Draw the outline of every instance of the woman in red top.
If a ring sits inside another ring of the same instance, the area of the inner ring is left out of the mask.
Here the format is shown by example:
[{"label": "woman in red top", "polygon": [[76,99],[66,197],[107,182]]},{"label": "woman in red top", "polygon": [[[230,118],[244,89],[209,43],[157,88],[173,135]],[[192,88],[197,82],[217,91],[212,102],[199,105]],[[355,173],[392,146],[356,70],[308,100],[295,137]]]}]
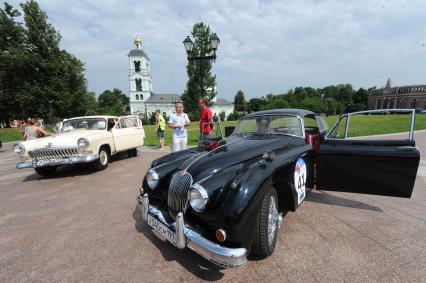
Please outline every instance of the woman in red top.
[{"label": "woman in red top", "polygon": [[202,143],[210,142],[212,135],[211,136],[212,129],[210,125],[212,121],[212,114],[211,110],[207,107],[206,99],[204,98],[200,98],[198,104],[200,108],[201,112],[201,114],[199,124],[200,134],[199,141],[199,145],[204,144]]}]

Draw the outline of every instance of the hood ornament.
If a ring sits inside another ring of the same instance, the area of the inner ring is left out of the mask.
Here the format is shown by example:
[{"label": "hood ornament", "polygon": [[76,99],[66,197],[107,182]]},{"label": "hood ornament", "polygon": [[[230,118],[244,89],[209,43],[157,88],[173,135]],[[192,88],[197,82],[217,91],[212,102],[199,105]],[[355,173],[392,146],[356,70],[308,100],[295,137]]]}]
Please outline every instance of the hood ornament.
[{"label": "hood ornament", "polygon": [[179,171],[179,176],[182,177],[187,173],[183,170],[181,171]]},{"label": "hood ornament", "polygon": [[52,147],[52,143],[50,141],[47,145],[48,148]]}]

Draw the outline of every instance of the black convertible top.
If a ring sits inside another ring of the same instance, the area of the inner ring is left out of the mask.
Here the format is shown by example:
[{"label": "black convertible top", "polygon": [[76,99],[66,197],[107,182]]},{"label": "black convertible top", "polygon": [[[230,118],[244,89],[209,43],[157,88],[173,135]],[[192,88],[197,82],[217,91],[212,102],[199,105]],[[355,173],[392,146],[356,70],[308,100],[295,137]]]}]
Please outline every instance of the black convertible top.
[{"label": "black convertible top", "polygon": [[303,109],[275,109],[271,110],[267,110],[255,112],[248,114],[242,118],[250,118],[258,116],[267,115],[293,115],[302,117],[302,118],[307,115],[315,115],[315,113],[311,111]]}]

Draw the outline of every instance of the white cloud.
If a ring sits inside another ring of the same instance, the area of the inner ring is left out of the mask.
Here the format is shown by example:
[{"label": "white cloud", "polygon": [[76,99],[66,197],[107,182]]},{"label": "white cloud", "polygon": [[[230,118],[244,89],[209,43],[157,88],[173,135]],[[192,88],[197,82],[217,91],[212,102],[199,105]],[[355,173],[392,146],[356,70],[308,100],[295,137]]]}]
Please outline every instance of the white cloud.
[{"label": "white cloud", "polygon": [[217,76],[219,96],[231,99],[238,89],[244,90],[248,96],[260,96],[269,92],[278,93],[300,85],[318,87],[339,83],[351,83],[356,87],[366,87],[384,84],[388,76],[392,77],[396,84],[406,84],[425,83],[426,27],[423,22],[426,16],[425,1],[342,1],[338,0],[320,1],[311,0],[291,1],[136,1],[88,1],[59,1],[39,0],[41,7],[46,11],[55,27],[60,31],[63,37],[62,46],[85,62],[90,89],[98,93],[105,89],[116,87],[128,91],[127,54],[136,33],[141,32],[143,48],[150,58],[155,91],[182,93],[186,83],[186,57],[182,41],[190,32],[194,23],[204,20],[221,39],[216,63],[212,70]]}]

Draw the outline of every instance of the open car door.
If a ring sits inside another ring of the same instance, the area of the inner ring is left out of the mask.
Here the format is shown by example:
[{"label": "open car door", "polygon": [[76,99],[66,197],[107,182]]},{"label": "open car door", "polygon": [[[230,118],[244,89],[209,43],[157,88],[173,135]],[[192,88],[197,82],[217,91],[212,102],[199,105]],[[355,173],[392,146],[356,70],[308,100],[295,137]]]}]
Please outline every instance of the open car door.
[{"label": "open car door", "polygon": [[142,126],[142,122],[140,120],[137,116],[121,116],[112,131],[117,152],[120,151],[138,147],[143,145],[145,135],[144,130]]},{"label": "open car door", "polygon": [[[351,113],[341,116],[321,144],[316,156],[316,188],[326,190],[369,194],[402,197],[411,197],[419,164],[420,154],[413,140],[415,109],[385,109]],[[390,117],[391,128],[396,125],[395,121],[405,120],[410,133],[405,138],[400,135],[391,135],[368,137],[355,137],[359,128],[369,124],[361,119],[372,118],[376,129],[386,127],[386,123],[382,122],[383,118],[378,117]],[[350,128],[358,118],[359,127]]]}]

